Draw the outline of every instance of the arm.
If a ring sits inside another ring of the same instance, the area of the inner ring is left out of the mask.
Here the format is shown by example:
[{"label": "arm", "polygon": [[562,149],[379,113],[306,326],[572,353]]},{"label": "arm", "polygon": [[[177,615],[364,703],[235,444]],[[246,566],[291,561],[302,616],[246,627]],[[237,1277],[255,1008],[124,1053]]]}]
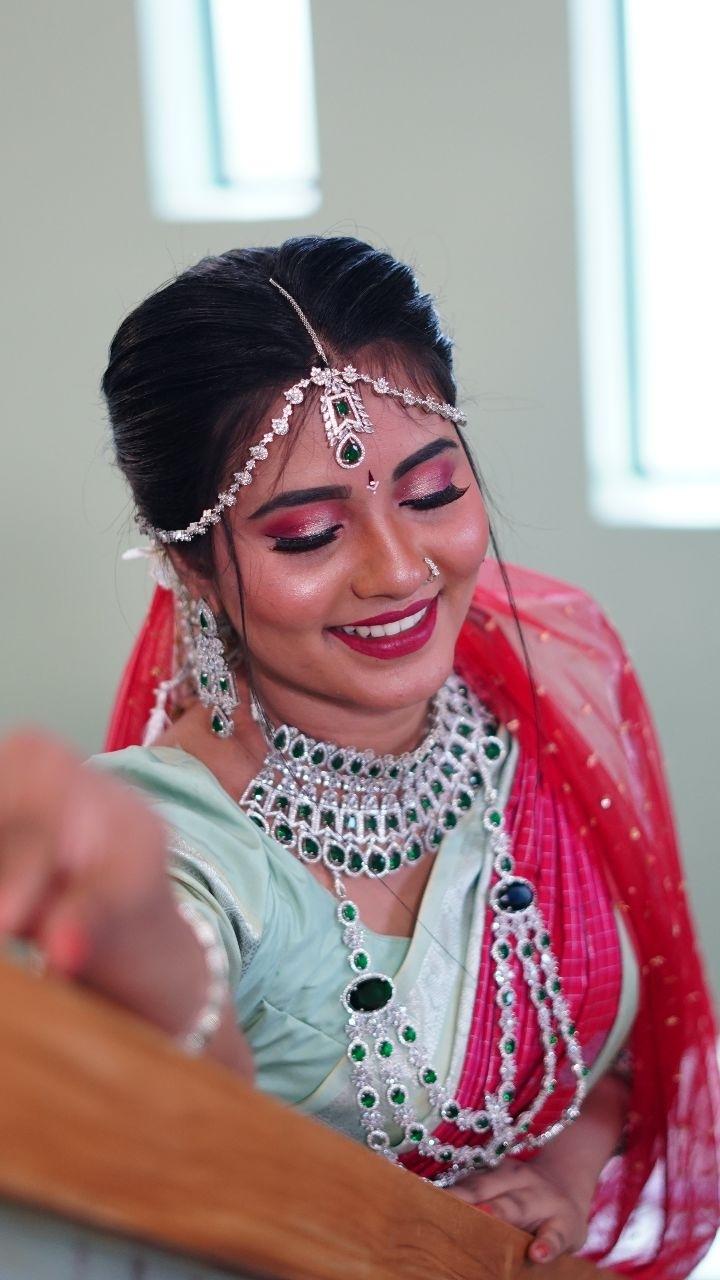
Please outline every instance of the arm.
[{"label": "arm", "polygon": [[528,1256],[535,1262],[549,1262],[563,1253],[577,1251],[585,1241],[591,1204],[600,1174],[620,1142],[629,1096],[629,1085],[619,1076],[609,1072],[599,1080],[586,1099],[580,1117],[528,1162],[507,1158],[496,1170],[472,1176],[450,1190],[451,1194],[535,1235]]}]

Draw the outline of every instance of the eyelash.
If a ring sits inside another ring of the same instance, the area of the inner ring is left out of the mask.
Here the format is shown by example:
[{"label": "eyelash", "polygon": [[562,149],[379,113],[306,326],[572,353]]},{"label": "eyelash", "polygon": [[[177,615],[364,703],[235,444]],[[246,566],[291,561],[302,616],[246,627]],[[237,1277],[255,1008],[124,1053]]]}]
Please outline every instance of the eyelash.
[{"label": "eyelash", "polygon": [[[342,526],[337,524],[315,535],[303,537],[276,538],[271,550],[287,554],[293,554],[312,551],[328,545],[336,540],[335,534]],[[469,486],[460,489],[452,483],[444,489],[415,500],[406,500],[399,505],[422,511],[441,507],[456,501],[466,493]]]}]

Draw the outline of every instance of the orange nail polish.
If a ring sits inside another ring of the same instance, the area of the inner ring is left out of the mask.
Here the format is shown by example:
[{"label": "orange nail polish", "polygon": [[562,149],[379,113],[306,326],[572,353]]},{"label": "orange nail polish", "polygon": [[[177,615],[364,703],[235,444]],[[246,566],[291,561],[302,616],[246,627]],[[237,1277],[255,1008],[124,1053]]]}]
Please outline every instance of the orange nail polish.
[{"label": "orange nail polish", "polygon": [[67,924],[55,931],[50,948],[50,956],[54,965],[65,972],[72,974],[78,971],[87,958],[89,947],[86,931],[78,924]]},{"label": "orange nail polish", "polygon": [[536,1260],[541,1262],[546,1260],[550,1253],[550,1247],[545,1242],[541,1241],[534,1244],[531,1249],[532,1255]]}]

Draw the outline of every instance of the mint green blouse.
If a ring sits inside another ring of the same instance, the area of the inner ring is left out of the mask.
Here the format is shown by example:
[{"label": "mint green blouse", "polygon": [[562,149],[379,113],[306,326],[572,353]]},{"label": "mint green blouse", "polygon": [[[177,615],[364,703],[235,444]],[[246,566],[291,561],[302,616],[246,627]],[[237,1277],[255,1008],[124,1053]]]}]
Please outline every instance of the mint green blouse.
[{"label": "mint green blouse", "polygon": [[[339,997],[351,974],[336,914],[337,900],[290,850],[259,830],[203,764],[179,748],[133,747],[91,758],[91,766],[110,771],[143,793],[168,826],[169,872],[179,897],[189,897],[216,929],[228,957],[231,989],[239,1021],[251,1045],[259,1088],[364,1142],[346,1051],[346,1012]],[[411,939],[364,931],[372,968],[393,977],[397,997],[422,1031],[423,1045],[452,1092],[459,1079],[471,1017],[481,954],[492,860],[480,813],[470,810],[444,838],[434,860]],[[587,1080],[591,1086],[604,1072],[624,1042],[637,1010],[638,969],[621,915],[615,913],[623,957],[623,983],[616,1022]],[[501,805],[507,802],[518,757],[517,742],[505,735],[509,749],[497,781]],[[420,1089],[411,1100],[423,1121],[428,1103]],[[400,1133],[391,1133],[401,1152]]]}]

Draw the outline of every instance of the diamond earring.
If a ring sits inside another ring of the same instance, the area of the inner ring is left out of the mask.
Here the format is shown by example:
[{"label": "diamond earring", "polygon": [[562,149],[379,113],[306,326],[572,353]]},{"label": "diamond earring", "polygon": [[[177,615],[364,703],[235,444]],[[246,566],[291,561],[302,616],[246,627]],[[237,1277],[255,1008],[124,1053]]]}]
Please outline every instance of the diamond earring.
[{"label": "diamond earring", "polygon": [[188,657],[200,702],[211,709],[210,728],[215,735],[222,738],[229,738],[235,729],[231,714],[239,702],[234,678],[226,662],[223,644],[218,634],[217,621],[208,603],[203,598],[188,602],[189,626],[190,634],[187,638]]}]

